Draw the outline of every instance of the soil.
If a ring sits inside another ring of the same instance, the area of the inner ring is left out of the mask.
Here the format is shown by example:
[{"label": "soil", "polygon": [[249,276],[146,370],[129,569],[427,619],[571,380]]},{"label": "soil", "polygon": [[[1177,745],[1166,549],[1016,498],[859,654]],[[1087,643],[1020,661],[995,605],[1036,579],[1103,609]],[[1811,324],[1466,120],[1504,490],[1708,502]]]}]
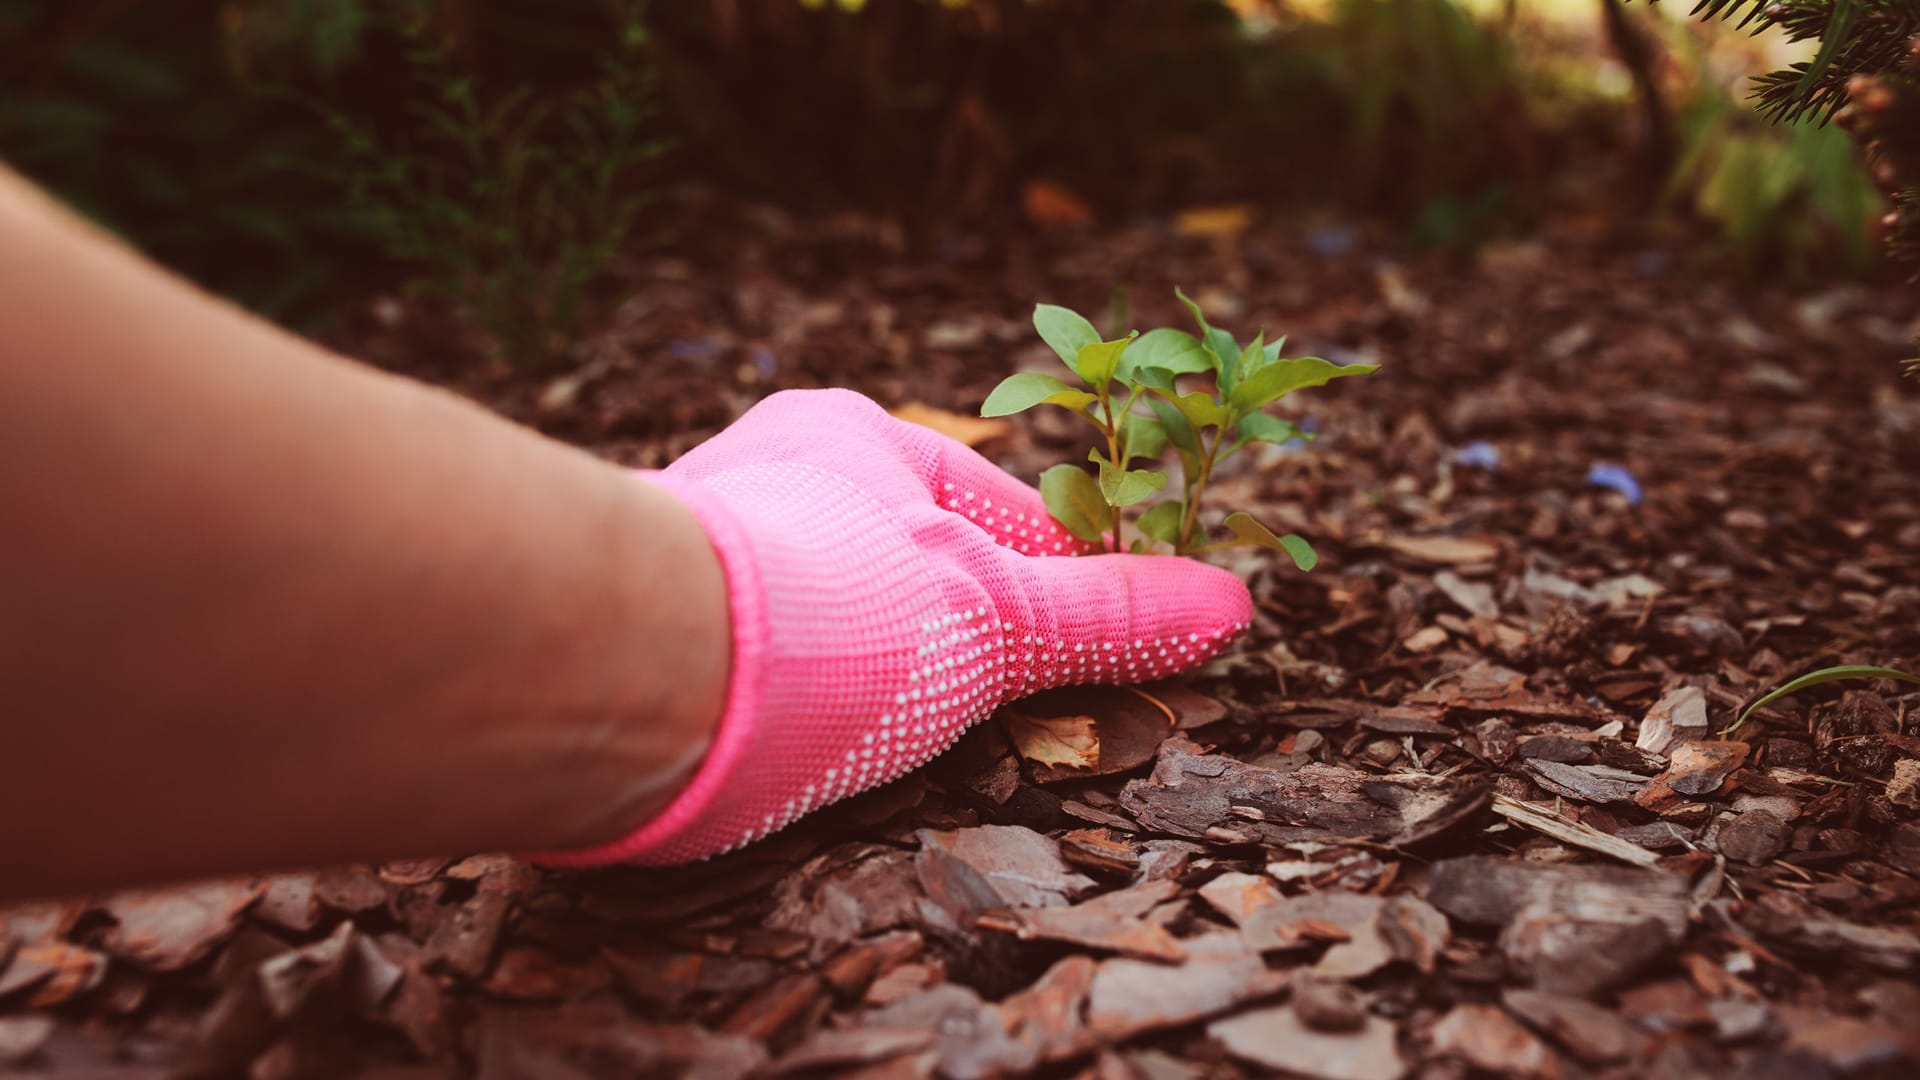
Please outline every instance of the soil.
[{"label": "soil", "polygon": [[[1920,1065],[1920,734],[1907,732],[1920,693],[1886,680],[1827,684],[1775,703],[1729,733],[1739,706],[1797,673],[1846,662],[1920,669],[1920,384],[1899,378],[1912,333],[1913,295],[1892,283],[1800,290],[1706,273],[1674,241],[1634,240],[1579,218],[1468,254],[1408,253],[1363,224],[1277,219],[1187,236],[1167,221],[908,251],[889,228],[853,218],[806,224],[758,211],[715,224],[699,251],[650,254],[622,266],[612,322],[560,372],[460,366],[472,340],[435,312],[387,299],[352,311],[342,342],[375,363],[432,374],[511,416],[628,465],[662,465],[777,388],[833,385],[968,417],[1005,373],[1052,362],[1026,321],[1036,299],[1103,314],[1124,285],[1133,327],[1179,324],[1176,283],[1239,335],[1288,333],[1288,352],[1382,363],[1382,372],[1289,398],[1316,441],[1241,455],[1219,480],[1218,503],[1311,538],[1322,562],[1306,574],[1263,552],[1227,560],[1251,579],[1259,617],[1240,647],[1191,676],[1142,691],[1063,691],[1004,710],[927,768],[722,860],[675,870],[547,873],[493,854],[293,873],[0,912],[0,1071],[93,1076],[704,1076],[1469,1077],[1906,1076]],[[1085,451],[1063,416],[1035,413],[965,435],[1020,477]],[[1066,729],[1099,759],[1034,743]]]}]

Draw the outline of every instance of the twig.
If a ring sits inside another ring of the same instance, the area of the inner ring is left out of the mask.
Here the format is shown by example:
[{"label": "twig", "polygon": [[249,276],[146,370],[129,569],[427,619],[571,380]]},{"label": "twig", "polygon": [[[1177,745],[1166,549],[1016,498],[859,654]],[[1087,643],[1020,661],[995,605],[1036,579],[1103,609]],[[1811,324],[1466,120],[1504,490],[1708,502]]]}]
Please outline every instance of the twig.
[{"label": "twig", "polygon": [[1648,867],[1655,865],[1660,857],[1654,852],[1548,810],[1496,793],[1492,805],[1493,812],[1511,821],[1572,845],[1617,859],[1635,866]]}]

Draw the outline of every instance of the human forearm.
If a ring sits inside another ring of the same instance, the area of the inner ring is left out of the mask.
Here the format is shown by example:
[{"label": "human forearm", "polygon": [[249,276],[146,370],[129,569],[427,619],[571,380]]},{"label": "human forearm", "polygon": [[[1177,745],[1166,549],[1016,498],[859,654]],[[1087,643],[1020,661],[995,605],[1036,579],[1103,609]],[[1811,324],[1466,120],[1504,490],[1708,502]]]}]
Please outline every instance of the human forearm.
[{"label": "human forearm", "polygon": [[[666,799],[718,713],[727,659],[723,587],[700,528],[677,504],[608,467],[441,394],[343,362],[197,293],[42,208],[13,181],[0,181],[0,516],[0,667],[14,768],[0,791],[0,891],[73,887],[258,865],[490,847],[560,848],[611,837]],[[60,775],[32,763],[87,761],[85,775]]]}]

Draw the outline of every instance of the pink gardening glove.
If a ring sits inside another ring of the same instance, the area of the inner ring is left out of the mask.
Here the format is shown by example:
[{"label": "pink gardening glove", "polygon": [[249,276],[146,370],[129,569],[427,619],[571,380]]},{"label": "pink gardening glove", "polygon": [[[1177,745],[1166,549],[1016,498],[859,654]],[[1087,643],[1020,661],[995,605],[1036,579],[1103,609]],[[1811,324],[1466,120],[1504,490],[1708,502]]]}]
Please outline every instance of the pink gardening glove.
[{"label": "pink gardening glove", "polygon": [[1001,704],[1039,690],[1074,683],[1140,681],[1192,667],[1215,655],[1251,622],[1251,597],[1239,578],[1188,559],[1126,555],[1064,556],[1090,549],[1051,521],[1038,494],[955,440],[891,417],[873,402],[848,390],[779,392],[662,472],[640,474],[682,500],[706,527],[728,581],[733,647],[728,703],[705,761],[669,808],[625,839],[591,851],[541,859],[554,865],[671,864],[709,857],[766,836],[818,808],[897,778],[933,758]]}]

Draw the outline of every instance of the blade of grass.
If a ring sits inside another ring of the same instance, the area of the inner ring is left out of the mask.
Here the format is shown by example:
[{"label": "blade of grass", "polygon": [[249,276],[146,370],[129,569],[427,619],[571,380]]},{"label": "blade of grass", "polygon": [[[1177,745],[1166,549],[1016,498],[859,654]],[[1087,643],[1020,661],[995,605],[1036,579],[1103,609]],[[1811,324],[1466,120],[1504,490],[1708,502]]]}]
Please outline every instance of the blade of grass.
[{"label": "blade of grass", "polygon": [[1865,665],[1845,665],[1821,669],[1802,675],[1776,688],[1743,708],[1732,725],[1722,731],[1721,736],[1729,735],[1738,730],[1756,710],[1801,690],[1828,682],[1853,679],[1887,678],[1920,685],[1920,676],[1896,669]]}]

